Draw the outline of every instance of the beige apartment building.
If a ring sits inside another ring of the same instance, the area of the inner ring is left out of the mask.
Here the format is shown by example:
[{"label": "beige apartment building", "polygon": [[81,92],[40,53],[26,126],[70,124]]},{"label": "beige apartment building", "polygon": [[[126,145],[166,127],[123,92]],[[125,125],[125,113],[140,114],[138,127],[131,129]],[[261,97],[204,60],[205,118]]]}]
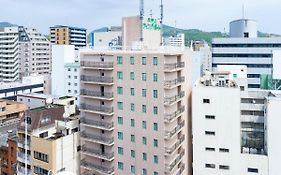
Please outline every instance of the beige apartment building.
[{"label": "beige apartment building", "polygon": [[20,119],[24,114],[24,113],[27,109],[26,105],[22,104],[22,103],[6,100],[1,99],[0,102],[0,125],[2,125],[6,123],[14,121],[15,122],[20,120]]},{"label": "beige apartment building", "polygon": [[160,48],[156,50],[108,50],[100,51],[88,49],[81,50],[81,94],[80,98],[81,104],[81,144],[82,148],[81,159],[81,174],[90,175],[123,175],[131,174],[144,175],[148,174],[159,175],[171,175],[190,174],[191,170],[190,149],[190,138],[188,130],[190,122],[189,119],[190,105],[187,100],[190,94],[191,84],[190,76],[191,64],[190,52],[182,50],[178,51]]}]

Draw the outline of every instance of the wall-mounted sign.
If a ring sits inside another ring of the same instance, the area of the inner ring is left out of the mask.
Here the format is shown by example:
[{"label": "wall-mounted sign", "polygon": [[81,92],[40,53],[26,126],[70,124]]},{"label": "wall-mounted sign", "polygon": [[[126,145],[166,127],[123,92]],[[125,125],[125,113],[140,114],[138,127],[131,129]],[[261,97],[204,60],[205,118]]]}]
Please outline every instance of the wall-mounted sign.
[{"label": "wall-mounted sign", "polygon": [[153,18],[148,18],[144,20],[143,25],[143,29],[154,30],[159,31],[161,30],[161,26],[158,20]]}]

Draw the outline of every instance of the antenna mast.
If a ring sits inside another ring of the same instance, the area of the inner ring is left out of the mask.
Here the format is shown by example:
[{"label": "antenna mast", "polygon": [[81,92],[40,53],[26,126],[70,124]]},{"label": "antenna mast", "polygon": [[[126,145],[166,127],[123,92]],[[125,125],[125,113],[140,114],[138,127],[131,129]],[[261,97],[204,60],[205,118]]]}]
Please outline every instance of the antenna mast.
[{"label": "antenna mast", "polygon": [[164,11],[163,4],[163,0],[161,0],[160,9],[160,19],[161,33],[161,45],[163,45],[163,25]]},{"label": "antenna mast", "polygon": [[140,30],[141,34],[140,39],[141,43],[143,40],[143,26],[144,12],[144,0],[140,0],[140,22],[141,20]]}]

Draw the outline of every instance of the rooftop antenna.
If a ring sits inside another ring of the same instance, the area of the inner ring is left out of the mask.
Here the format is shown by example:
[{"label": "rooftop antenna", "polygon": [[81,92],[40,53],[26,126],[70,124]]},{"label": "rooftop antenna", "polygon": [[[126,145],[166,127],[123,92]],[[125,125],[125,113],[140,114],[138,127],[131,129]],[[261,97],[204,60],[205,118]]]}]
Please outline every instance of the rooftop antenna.
[{"label": "rooftop antenna", "polygon": [[143,26],[144,12],[144,0],[140,0],[140,22],[141,20],[140,30],[141,34],[140,39],[141,43],[143,40]]},{"label": "rooftop antenna", "polygon": [[160,20],[161,34],[161,44],[159,45],[163,45],[163,25],[164,11],[163,4],[163,0],[161,0],[160,5]]},{"label": "rooftop antenna", "polygon": [[245,8],[243,3],[242,8],[242,19],[245,19]]}]

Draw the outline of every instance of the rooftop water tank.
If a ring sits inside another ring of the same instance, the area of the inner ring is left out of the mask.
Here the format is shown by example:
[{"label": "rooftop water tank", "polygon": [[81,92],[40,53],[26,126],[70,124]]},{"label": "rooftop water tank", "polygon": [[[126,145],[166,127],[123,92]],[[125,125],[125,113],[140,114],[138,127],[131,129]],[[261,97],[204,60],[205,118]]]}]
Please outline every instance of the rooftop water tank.
[{"label": "rooftop water tank", "polygon": [[239,38],[256,38],[257,36],[257,22],[255,20],[247,19],[241,19],[237,20],[230,22],[230,37]]}]

